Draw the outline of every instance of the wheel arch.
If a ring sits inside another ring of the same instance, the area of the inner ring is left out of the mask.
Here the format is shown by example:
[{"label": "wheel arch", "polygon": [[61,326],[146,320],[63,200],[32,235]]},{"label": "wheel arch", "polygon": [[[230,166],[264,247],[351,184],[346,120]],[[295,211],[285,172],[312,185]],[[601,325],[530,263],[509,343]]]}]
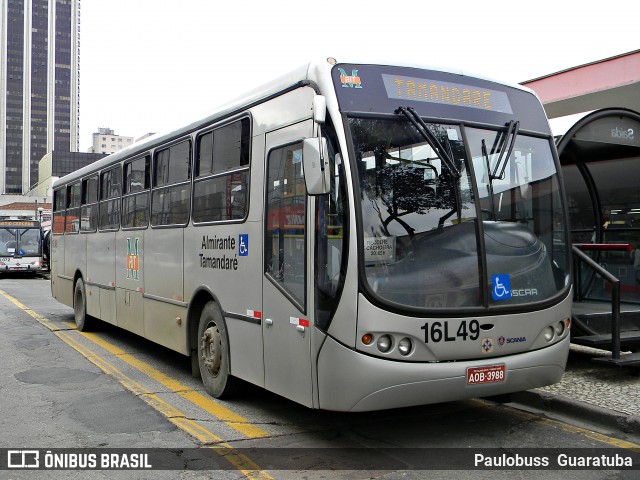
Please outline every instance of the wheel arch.
[{"label": "wheel arch", "polygon": [[72,292],[74,292],[72,295],[73,301],[73,303],[75,303],[75,290],[78,279],[82,279],[84,283],[84,276],[80,270],[81,269],[77,269],[74,274],[72,285]]},{"label": "wheel arch", "polygon": [[187,350],[191,355],[195,349],[197,352],[198,344],[198,329],[200,318],[205,306],[209,301],[213,301],[216,303],[222,314],[224,317],[224,312],[216,295],[207,287],[204,286],[197,289],[189,303],[187,314]]}]

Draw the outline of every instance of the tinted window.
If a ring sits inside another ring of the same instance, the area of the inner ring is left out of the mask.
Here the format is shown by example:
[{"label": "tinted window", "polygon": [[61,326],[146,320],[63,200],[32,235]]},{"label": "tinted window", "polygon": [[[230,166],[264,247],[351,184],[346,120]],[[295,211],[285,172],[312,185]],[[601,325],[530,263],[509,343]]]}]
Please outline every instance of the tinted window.
[{"label": "tinted window", "polygon": [[205,176],[214,173],[221,173],[238,167],[248,166],[249,162],[249,144],[250,140],[249,127],[249,119],[247,118],[219,128],[198,138],[198,176]]},{"label": "tinted window", "polygon": [[161,150],[156,153],[155,179],[154,186],[162,186],[185,181],[189,179],[190,151],[190,142],[184,141],[165,149]]},{"label": "tinted window", "polygon": [[122,208],[122,228],[131,228],[146,227],[149,222],[149,195],[151,160],[151,156],[145,156],[124,164],[124,192]]},{"label": "tinted window", "polygon": [[99,228],[102,230],[118,229],[120,222],[120,200],[121,168],[119,166],[101,174],[100,189],[100,196],[101,200],[99,206]]},{"label": "tinted window", "polygon": [[65,226],[65,233],[77,233],[80,229],[80,222],[81,214],[80,216],[81,193],[81,183],[77,182],[67,188],[67,210]]},{"label": "tinted window", "polygon": [[197,144],[197,157],[196,162],[197,176],[194,188],[194,222],[205,222],[239,220],[246,217],[248,206],[249,160],[250,152],[250,139],[249,118],[241,120],[206,133],[198,137]]},{"label": "tinted window", "polygon": [[98,197],[98,175],[82,180],[82,199],[81,220],[80,228],[82,232],[91,232],[95,231],[97,227],[98,209],[97,201]]},{"label": "tinted window", "polygon": [[239,172],[234,174],[210,178],[196,183],[194,187],[194,211],[193,218],[194,222],[205,222],[216,221],[239,220],[244,218],[247,210],[248,172]]},{"label": "tinted window", "polygon": [[146,156],[124,164],[124,194],[133,193],[148,189],[150,185],[150,156]]},{"label": "tinted window", "polygon": [[54,211],[52,232],[55,234],[60,234],[64,233],[65,225],[65,214],[66,200],[65,191],[64,187],[54,191],[54,198],[53,207]]}]

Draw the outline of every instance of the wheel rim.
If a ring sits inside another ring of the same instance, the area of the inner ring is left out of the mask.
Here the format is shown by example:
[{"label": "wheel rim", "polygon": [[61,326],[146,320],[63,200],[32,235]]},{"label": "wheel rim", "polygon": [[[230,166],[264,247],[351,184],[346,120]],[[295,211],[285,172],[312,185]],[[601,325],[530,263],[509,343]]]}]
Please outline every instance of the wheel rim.
[{"label": "wheel rim", "polygon": [[201,340],[201,354],[204,366],[209,372],[214,377],[218,375],[220,371],[222,362],[222,345],[220,332],[216,324],[212,323],[204,330]]}]

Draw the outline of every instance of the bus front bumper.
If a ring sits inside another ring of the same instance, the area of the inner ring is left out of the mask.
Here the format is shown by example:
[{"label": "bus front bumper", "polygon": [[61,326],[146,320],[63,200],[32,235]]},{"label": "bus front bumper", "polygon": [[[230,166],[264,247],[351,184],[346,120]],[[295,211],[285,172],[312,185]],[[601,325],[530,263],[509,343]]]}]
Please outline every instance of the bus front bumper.
[{"label": "bus front bumper", "polygon": [[[536,388],[558,382],[564,372],[569,350],[569,335],[564,340],[543,349],[502,357],[488,358],[485,362],[471,361],[432,363],[418,363],[391,361],[366,355],[345,347],[328,336],[318,357],[318,375],[319,407],[326,410],[343,411],[366,411],[405,407],[510,393]],[[505,380],[501,382],[467,385],[467,367],[504,364],[506,368]]]}]

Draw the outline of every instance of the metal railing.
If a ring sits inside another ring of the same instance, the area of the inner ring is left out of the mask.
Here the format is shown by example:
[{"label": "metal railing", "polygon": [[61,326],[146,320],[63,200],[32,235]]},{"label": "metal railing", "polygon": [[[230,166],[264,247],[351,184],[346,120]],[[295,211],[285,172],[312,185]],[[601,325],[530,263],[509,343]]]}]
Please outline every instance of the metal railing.
[{"label": "metal railing", "polygon": [[575,270],[576,300],[581,301],[583,300],[581,267],[583,263],[589,267],[599,276],[611,285],[611,302],[612,306],[611,327],[612,335],[611,339],[612,345],[612,359],[616,360],[620,359],[621,340],[620,329],[620,280],[581,250],[602,251],[619,251],[623,250],[630,251],[633,247],[628,244],[574,244],[572,247],[572,252],[575,259]]}]

